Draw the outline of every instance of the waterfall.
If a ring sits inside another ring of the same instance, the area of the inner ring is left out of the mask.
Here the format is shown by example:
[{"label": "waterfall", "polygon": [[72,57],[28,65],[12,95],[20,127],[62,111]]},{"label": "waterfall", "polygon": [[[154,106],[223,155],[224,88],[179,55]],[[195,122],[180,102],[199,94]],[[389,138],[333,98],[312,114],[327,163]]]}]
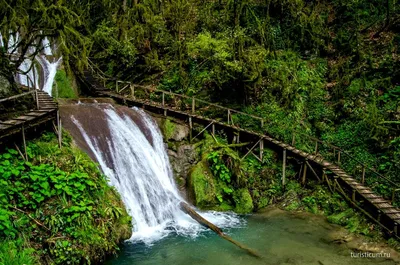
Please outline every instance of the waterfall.
[{"label": "waterfall", "polygon": [[[21,64],[18,69],[19,69],[21,73],[17,73],[15,77],[16,82],[21,85],[29,87],[32,87],[32,83],[35,89],[39,89],[39,70],[36,65],[32,65],[35,60],[37,60],[42,68],[43,75],[43,86],[42,90],[46,92],[50,95],[52,95],[52,89],[55,77],[57,70],[60,65],[62,61],[62,57],[56,59],[53,53],[50,41],[46,36],[42,41],[41,47],[30,47],[26,55],[28,57]],[[9,54],[18,56],[18,50],[15,48],[21,40],[20,34],[17,32],[15,35],[10,32],[9,36],[9,40],[6,48]],[[32,58],[36,48],[44,50],[40,54]],[[2,34],[0,32],[0,47],[4,47],[4,43]]]},{"label": "waterfall", "polygon": [[58,58],[58,59],[53,61],[49,61],[45,53],[44,55],[40,55],[36,58],[40,64],[41,65],[44,76],[44,83],[43,88],[42,90],[49,94],[51,97],[52,95],[52,90],[55,77],[58,68],[62,60],[62,57]]},{"label": "waterfall", "polygon": [[[178,205],[183,199],[179,194],[173,179],[173,175],[162,136],[156,123],[142,110],[123,107],[114,107],[109,104],[81,104],[67,107],[61,110],[64,123],[66,127],[72,134],[77,143],[91,155],[99,164],[101,169],[109,179],[109,183],[118,190],[127,209],[133,220],[134,230],[131,240],[150,243],[174,232],[178,234],[194,237],[205,229],[180,210]],[[203,216],[221,227],[237,226],[241,221],[236,215],[227,213],[209,212],[203,212]]]}]

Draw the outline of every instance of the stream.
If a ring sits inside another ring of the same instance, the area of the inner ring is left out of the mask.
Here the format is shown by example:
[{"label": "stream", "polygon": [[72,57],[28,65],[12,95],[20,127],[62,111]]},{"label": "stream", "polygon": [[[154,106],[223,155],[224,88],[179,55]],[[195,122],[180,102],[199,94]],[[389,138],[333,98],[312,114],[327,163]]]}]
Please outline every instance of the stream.
[{"label": "stream", "polygon": [[[198,265],[202,264],[215,265],[241,265],[245,264],[294,265],[331,265],[358,264],[362,265],[371,264],[398,264],[392,260],[384,258],[373,258],[351,257],[356,254],[345,244],[334,243],[335,239],[339,234],[345,233],[344,229],[338,226],[327,223],[323,217],[305,213],[293,213],[282,211],[278,209],[271,209],[265,212],[243,217],[244,222],[242,226],[225,230],[230,236],[251,248],[255,249],[264,258],[256,259],[228,242],[220,238],[212,232],[205,232],[195,238],[175,235],[171,234],[167,237],[150,245],[126,242],[117,258],[107,261],[106,265],[154,265],[158,264],[173,265]],[[385,252],[394,257],[395,253]]]}]

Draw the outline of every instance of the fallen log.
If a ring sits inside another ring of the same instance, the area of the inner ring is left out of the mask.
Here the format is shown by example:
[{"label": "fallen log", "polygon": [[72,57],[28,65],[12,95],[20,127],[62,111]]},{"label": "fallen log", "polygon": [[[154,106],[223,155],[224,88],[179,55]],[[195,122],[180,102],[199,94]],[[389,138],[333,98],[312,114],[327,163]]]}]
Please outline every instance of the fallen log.
[{"label": "fallen log", "polygon": [[221,237],[226,240],[232,243],[240,248],[244,250],[249,254],[257,258],[261,258],[261,256],[253,250],[236,241],[226,234],[218,227],[213,224],[201,216],[195,211],[185,202],[181,201],[183,202],[180,202],[180,206],[181,210],[190,216],[202,225],[212,230]]}]

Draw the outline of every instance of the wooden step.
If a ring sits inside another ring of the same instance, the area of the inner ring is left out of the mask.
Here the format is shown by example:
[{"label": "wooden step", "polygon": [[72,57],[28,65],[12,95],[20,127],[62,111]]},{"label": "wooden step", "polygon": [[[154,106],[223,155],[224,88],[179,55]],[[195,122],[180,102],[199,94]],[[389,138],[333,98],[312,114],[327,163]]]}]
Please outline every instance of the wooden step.
[{"label": "wooden step", "polygon": [[360,194],[364,197],[368,199],[379,198],[380,198],[380,197],[376,195],[372,192],[360,192]]},{"label": "wooden step", "polygon": [[370,199],[370,203],[371,202],[375,204],[386,203],[388,203],[388,201],[382,198],[372,198],[374,199]]},{"label": "wooden step", "polygon": [[54,110],[58,108],[55,107],[40,107],[41,110]]},{"label": "wooden step", "polygon": [[24,115],[25,116],[20,116],[16,118],[14,118],[15,120],[26,121],[32,120],[36,118],[35,117]]},{"label": "wooden step", "polygon": [[13,120],[8,120],[0,123],[7,125],[18,125],[24,122],[18,120],[12,119]]},{"label": "wooden step", "polygon": [[36,112],[30,112],[24,115],[27,116],[38,117],[43,115],[46,113],[42,112],[38,112],[34,111]]},{"label": "wooden step", "polygon": [[12,127],[12,125],[6,124],[4,124],[0,123],[0,130],[2,130]]},{"label": "wooden step", "polygon": [[383,212],[388,215],[390,214],[391,215],[400,214],[400,210],[393,207],[393,208],[382,209],[382,213]]}]

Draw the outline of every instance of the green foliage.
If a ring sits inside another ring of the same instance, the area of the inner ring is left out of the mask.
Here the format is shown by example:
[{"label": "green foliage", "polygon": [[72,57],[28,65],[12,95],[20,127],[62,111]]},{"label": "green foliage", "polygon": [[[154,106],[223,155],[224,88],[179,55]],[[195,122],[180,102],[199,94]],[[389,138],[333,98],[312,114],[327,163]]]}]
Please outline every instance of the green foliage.
[{"label": "green foliage", "polygon": [[29,247],[23,246],[27,243],[20,239],[11,241],[11,240],[0,241],[0,265],[35,265],[39,264],[39,260],[35,255],[35,249]]},{"label": "green foliage", "polygon": [[162,130],[164,134],[164,139],[169,140],[174,136],[176,128],[176,125],[168,119],[165,119],[163,123],[163,130]]},{"label": "green foliage", "polygon": [[231,182],[231,173],[222,160],[219,153],[214,151],[209,154],[208,159],[208,160],[211,165],[211,169],[214,175],[224,182],[229,183]]},{"label": "green foliage", "polygon": [[58,70],[55,77],[55,82],[56,86],[53,86],[53,90],[52,93],[53,97],[58,98],[77,98],[77,96],[72,86],[72,82],[68,76],[67,76],[65,71],[59,70]]},{"label": "green foliage", "polygon": [[[63,140],[64,147],[58,150],[56,137],[52,134],[46,134],[37,141],[28,143],[27,150],[29,162],[22,160],[16,150],[10,149],[5,153],[0,154],[0,202],[0,238],[16,239],[23,234],[31,244],[37,247],[35,251],[42,258],[51,258],[55,264],[78,264],[84,261],[88,262],[102,259],[106,253],[114,253],[118,249],[117,244],[130,233],[130,218],[125,211],[116,191],[107,185],[107,181],[90,159],[75,147],[71,145],[71,140],[67,135]],[[27,255],[34,252],[26,251]]]}]

